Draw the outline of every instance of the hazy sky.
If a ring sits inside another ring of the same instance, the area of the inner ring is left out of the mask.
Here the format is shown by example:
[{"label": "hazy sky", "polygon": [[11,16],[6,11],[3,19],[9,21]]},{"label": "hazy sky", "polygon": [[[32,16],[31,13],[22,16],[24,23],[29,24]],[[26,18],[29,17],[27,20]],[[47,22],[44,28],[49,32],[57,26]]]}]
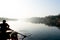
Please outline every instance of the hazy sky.
[{"label": "hazy sky", "polygon": [[60,13],[60,0],[0,0],[0,17],[4,17],[13,18],[26,18],[29,17],[27,18],[32,17],[41,17],[49,15],[55,15]]}]

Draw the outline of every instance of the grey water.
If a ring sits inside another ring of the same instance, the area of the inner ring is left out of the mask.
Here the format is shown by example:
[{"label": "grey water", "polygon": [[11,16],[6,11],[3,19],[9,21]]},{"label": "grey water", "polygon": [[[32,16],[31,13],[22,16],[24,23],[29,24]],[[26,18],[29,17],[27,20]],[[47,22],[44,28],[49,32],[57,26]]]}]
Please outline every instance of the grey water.
[{"label": "grey water", "polygon": [[12,21],[8,22],[10,24],[10,28],[21,33],[25,35],[28,35],[33,34],[30,36],[25,38],[24,40],[60,40],[60,29],[58,29],[58,28],[54,26],[50,26],[43,24],[37,24],[26,22],[17,21],[11,22]]}]

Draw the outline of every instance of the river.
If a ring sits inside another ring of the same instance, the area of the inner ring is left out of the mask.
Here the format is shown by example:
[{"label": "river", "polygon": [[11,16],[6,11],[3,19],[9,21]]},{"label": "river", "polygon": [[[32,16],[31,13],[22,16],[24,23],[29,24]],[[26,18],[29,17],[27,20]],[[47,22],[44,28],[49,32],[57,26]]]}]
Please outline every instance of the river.
[{"label": "river", "polygon": [[60,40],[60,29],[59,29],[56,27],[50,26],[43,24],[37,24],[26,22],[18,20],[19,21],[10,21],[6,22],[10,25],[10,28],[25,35],[29,35],[32,34],[32,35],[24,39],[25,40]]}]

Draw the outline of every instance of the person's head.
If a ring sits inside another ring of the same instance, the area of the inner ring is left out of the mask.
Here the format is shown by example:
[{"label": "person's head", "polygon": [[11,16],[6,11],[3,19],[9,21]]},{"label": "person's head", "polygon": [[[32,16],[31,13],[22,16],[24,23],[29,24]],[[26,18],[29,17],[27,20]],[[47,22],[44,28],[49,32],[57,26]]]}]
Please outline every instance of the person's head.
[{"label": "person's head", "polygon": [[3,20],[3,23],[6,23],[6,20]]}]

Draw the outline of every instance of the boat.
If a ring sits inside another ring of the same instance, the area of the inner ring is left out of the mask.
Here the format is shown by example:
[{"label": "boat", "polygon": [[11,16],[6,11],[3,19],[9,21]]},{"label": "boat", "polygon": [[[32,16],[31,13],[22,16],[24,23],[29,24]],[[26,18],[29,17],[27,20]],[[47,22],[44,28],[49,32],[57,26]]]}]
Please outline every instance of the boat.
[{"label": "boat", "polygon": [[[8,29],[6,32],[6,40],[21,40],[19,39],[24,40],[26,37],[31,36],[31,34],[27,36],[15,31],[11,29]],[[19,35],[23,36],[23,38],[20,38]]]}]

